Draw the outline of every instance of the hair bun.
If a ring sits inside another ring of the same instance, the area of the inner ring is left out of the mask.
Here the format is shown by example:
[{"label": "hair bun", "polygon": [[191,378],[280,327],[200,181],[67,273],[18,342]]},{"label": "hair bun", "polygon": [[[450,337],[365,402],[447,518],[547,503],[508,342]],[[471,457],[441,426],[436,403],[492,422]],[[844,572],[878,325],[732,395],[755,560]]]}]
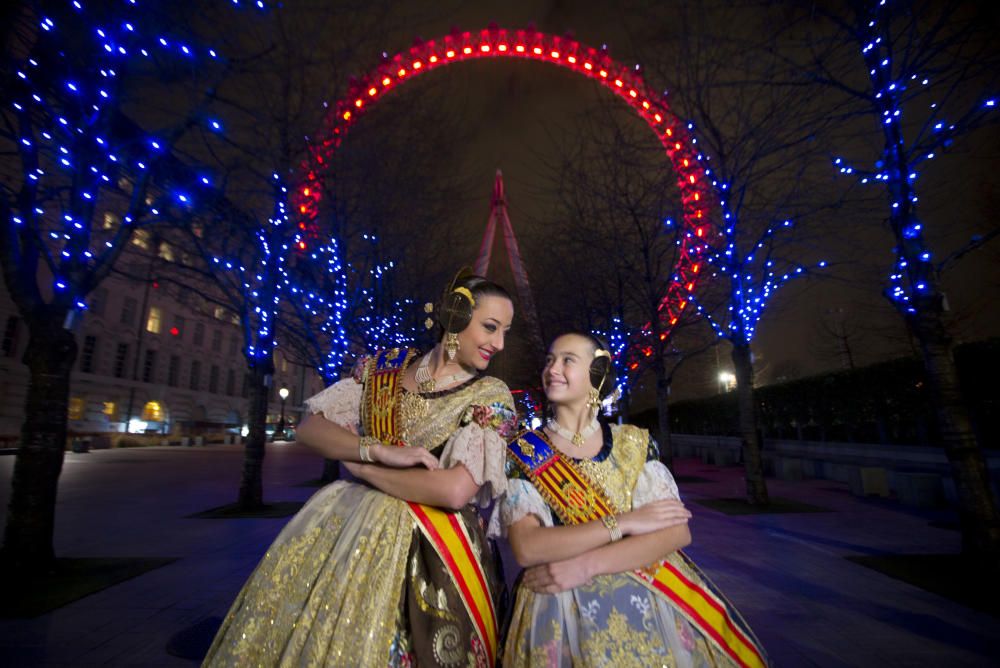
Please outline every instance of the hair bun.
[{"label": "hair bun", "polygon": [[436,314],[438,322],[446,333],[458,333],[462,331],[470,324],[475,303],[471,292],[466,285],[472,279],[479,278],[467,267],[462,267],[445,289]]},{"label": "hair bun", "polygon": [[589,372],[591,385],[599,390],[599,396],[602,400],[609,395],[613,390],[615,386],[615,379],[614,368],[610,352],[601,339],[594,335],[589,336],[596,345],[596,352],[602,352],[605,354],[595,356],[590,365]]}]

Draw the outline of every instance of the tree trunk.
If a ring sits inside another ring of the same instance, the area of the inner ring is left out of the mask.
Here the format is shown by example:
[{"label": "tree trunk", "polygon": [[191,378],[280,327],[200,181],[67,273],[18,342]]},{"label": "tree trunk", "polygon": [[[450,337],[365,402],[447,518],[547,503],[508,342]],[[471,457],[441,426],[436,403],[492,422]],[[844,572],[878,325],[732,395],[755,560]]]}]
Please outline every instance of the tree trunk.
[{"label": "tree trunk", "polygon": [[77,353],[77,344],[72,333],[64,329],[58,312],[29,323],[30,337],[23,361],[30,369],[30,378],[20,441],[12,477],[12,489],[4,538],[3,557],[8,567],[43,570],[50,566],[54,558],[53,542],[55,510],[59,477],[64,457],[67,430],[70,375]]},{"label": "tree trunk", "polygon": [[248,436],[245,444],[243,468],[237,505],[244,510],[259,510],[263,505],[262,476],[262,468],[265,455],[266,437],[266,425],[268,406],[268,393],[272,376],[266,363],[260,362],[250,370],[251,377],[248,413]]},{"label": "tree trunk", "polygon": [[769,497],[764,477],[762,457],[762,445],[756,418],[753,383],[753,371],[749,343],[733,343],[732,355],[736,379],[736,387],[742,448],[747,488],[747,500],[752,505],[769,505]]},{"label": "tree trunk", "polygon": [[1000,560],[1000,517],[995,499],[991,491],[989,477],[984,457],[978,445],[960,389],[951,341],[946,329],[942,313],[923,309],[910,323],[920,344],[928,386],[936,412],[942,444],[949,461],[959,500],[959,510],[964,553],[996,563]]},{"label": "tree trunk", "polygon": [[656,367],[656,393],[658,426],[657,437],[660,453],[660,460],[668,469],[673,470],[673,455],[669,419],[669,408],[668,404],[670,387],[670,383],[661,362]]}]

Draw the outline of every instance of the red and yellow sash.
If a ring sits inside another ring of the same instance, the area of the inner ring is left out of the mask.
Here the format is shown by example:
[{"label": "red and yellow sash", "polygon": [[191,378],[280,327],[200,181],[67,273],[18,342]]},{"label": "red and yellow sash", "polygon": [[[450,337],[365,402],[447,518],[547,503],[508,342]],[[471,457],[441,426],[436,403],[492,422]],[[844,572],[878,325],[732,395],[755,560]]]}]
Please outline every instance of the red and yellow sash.
[{"label": "red and yellow sash", "polygon": [[[407,502],[413,517],[449,571],[479,637],[486,649],[490,665],[494,664],[498,643],[498,625],[494,605],[488,587],[485,573],[473,550],[471,537],[457,514],[419,503]],[[398,437],[398,420],[399,396],[403,372],[416,351],[399,348],[380,352],[370,361],[366,376],[362,409],[362,421],[367,435],[376,437],[387,445],[405,446]]]},{"label": "red and yellow sash", "polygon": [[[749,627],[732,605],[687,556],[678,550],[653,567],[629,573],[647,587],[666,598],[715,645],[741,667],[758,668],[768,665],[764,652]],[[600,487],[569,460],[561,456],[540,431],[530,431],[521,434],[508,444],[509,458],[525,473],[547,503],[564,524],[582,524],[618,512]]]}]

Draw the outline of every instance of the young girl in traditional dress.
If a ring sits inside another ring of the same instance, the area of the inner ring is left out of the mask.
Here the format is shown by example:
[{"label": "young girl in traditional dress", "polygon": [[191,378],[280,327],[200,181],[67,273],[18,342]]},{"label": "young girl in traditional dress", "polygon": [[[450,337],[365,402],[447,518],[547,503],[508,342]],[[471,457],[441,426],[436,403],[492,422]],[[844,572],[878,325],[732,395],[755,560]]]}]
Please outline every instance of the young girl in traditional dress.
[{"label": "young girl in traditional dress", "polygon": [[490,534],[506,534],[517,561],[525,568],[517,587],[510,626],[503,653],[503,666],[766,666],[764,653],[741,617],[680,550],[691,542],[688,521],[691,516],[680,500],[675,480],[658,458],[658,448],[646,430],[634,426],[601,424],[597,419],[600,400],[615,385],[610,354],[592,335],[573,333],[556,338],[549,349],[541,381],[554,416],[540,429],[524,432],[508,444],[508,491],[491,520]]},{"label": "young girl in traditional dress", "polygon": [[341,460],[358,481],[338,481],[318,491],[281,532],[239,594],[212,645],[205,666],[493,666],[498,649],[495,569],[475,504],[486,504],[505,490],[505,441],[512,435],[515,416],[511,394],[501,380],[479,375],[502,348],[513,316],[513,303],[504,289],[478,276],[460,276],[449,285],[433,316],[443,337],[427,355],[403,348],[382,351],[360,362],[353,377],[340,381],[305,402],[310,414],[299,426],[296,438],[328,458]]}]

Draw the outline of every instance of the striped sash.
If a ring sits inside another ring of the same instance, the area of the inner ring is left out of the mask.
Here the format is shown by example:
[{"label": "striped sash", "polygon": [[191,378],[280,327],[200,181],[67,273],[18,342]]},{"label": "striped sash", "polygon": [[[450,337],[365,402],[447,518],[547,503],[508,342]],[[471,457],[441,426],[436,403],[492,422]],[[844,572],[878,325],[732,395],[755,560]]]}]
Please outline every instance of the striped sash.
[{"label": "striped sash", "polygon": [[[629,573],[648,588],[664,597],[713,643],[738,665],[747,668],[760,668],[768,665],[764,652],[749,627],[732,605],[687,556],[678,550],[653,567]],[[529,479],[561,521],[568,525],[597,520],[616,511],[600,487],[568,459],[561,456],[540,430],[523,432],[508,444],[508,456]]]},{"label": "striped sash", "polygon": [[[454,582],[475,629],[486,650],[490,666],[495,662],[498,644],[498,624],[485,573],[473,550],[471,537],[456,513],[447,512],[435,507],[407,501],[412,516],[443,562]],[[396,348],[379,352],[371,361],[366,376],[362,409],[362,420],[366,434],[377,438],[387,445],[405,446],[398,436],[398,412],[402,375],[416,351],[403,348]]]}]

